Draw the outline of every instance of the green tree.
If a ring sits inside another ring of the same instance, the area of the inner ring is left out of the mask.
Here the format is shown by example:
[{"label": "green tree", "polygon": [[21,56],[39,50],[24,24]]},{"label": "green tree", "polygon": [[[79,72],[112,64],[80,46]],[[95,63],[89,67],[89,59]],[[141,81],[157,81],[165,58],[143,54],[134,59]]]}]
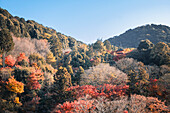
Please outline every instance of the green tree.
[{"label": "green tree", "polygon": [[168,45],[167,44],[163,42],[160,42],[156,44],[151,51],[150,56],[150,58],[151,62],[152,62],[158,65],[165,65],[163,64],[170,66],[170,57],[169,52],[170,54],[170,49]]},{"label": "green tree", "polygon": [[110,41],[106,40],[104,42],[104,47],[105,45],[107,50],[111,50],[111,45]]},{"label": "green tree", "polygon": [[101,52],[105,51],[104,50],[104,45],[102,41],[98,40],[94,43],[93,48],[94,49],[98,51]]},{"label": "green tree", "polygon": [[0,51],[3,55],[3,67],[5,67],[5,54],[14,48],[14,44],[13,39],[8,29],[2,29],[0,32]]},{"label": "green tree", "polygon": [[79,66],[79,68],[75,76],[74,81],[76,84],[80,84],[80,80],[81,76],[80,75],[84,73],[84,70],[82,66]]},{"label": "green tree", "polygon": [[70,65],[68,65],[67,68],[68,71],[71,76],[73,76],[74,73],[73,72],[72,66]]},{"label": "green tree", "polygon": [[71,75],[70,75],[65,67],[60,66],[57,72],[54,76],[55,84],[56,85],[56,89],[60,91],[65,91],[68,87],[72,86],[71,79]]},{"label": "green tree", "polygon": [[29,56],[29,60],[30,64],[35,63],[39,64],[37,63],[40,62],[42,63],[40,64],[45,64],[46,62],[44,57],[37,53],[34,53]]},{"label": "green tree", "polygon": [[61,58],[62,56],[62,43],[61,43],[59,38],[56,36],[52,36],[49,41],[51,42],[51,50],[53,54],[57,59],[57,60]]},{"label": "green tree", "polygon": [[70,64],[72,60],[71,55],[69,55],[66,60],[65,63],[66,65],[70,65]]},{"label": "green tree", "polygon": [[90,56],[88,57],[92,58],[94,57],[93,46],[94,45],[89,45],[89,51],[86,52],[87,56]]}]

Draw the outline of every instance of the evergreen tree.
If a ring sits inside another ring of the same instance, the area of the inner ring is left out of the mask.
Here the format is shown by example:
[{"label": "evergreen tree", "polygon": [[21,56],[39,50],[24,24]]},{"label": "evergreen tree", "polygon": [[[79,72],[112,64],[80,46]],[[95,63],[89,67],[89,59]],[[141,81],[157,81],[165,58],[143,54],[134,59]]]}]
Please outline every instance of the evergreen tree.
[{"label": "evergreen tree", "polygon": [[84,73],[84,68],[83,70],[82,66],[79,66],[78,72],[76,73],[74,81],[77,85],[78,84],[80,83],[80,78],[81,76],[80,75]]},{"label": "evergreen tree", "polygon": [[14,48],[14,44],[13,39],[9,31],[10,30],[4,29],[3,28],[0,32],[0,51],[3,55],[3,67],[5,67],[5,54]]},{"label": "evergreen tree", "polygon": [[101,52],[105,51],[104,50],[104,45],[102,41],[98,40],[94,43],[93,48],[94,49],[98,51]]},{"label": "evergreen tree", "polygon": [[57,72],[54,76],[55,84],[56,85],[56,89],[60,91],[65,91],[68,87],[72,86],[71,79],[71,75],[70,75],[65,67],[60,66]]},{"label": "evergreen tree", "polygon": [[160,42],[156,44],[151,51],[150,56],[150,58],[151,62],[152,62],[158,65],[162,65],[166,64],[166,65],[170,66],[170,56],[169,52],[170,54],[170,49],[168,45],[167,44],[163,42]]},{"label": "evergreen tree", "polygon": [[73,70],[71,65],[68,65],[67,68],[68,71],[71,76],[73,76]]},{"label": "evergreen tree", "polygon": [[104,42],[104,47],[105,45],[107,50],[111,50],[111,45],[110,41],[106,40]]},{"label": "evergreen tree", "polygon": [[51,42],[51,50],[53,54],[57,59],[57,60],[62,57],[62,43],[61,43],[59,38],[57,37],[52,36],[49,41]]},{"label": "evergreen tree", "polygon": [[94,56],[93,47],[93,45],[89,45],[89,51],[86,52],[87,55],[91,58],[95,57]]},{"label": "evergreen tree", "polygon": [[71,55],[69,55],[66,60],[65,63],[66,65],[70,65],[70,64],[72,60],[72,59]]}]

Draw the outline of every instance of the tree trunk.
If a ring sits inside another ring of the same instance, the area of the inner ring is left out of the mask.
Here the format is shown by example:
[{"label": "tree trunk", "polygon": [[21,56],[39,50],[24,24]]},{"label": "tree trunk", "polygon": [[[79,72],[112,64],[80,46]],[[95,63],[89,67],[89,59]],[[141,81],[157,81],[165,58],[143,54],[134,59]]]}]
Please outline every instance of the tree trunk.
[{"label": "tree trunk", "polygon": [[2,56],[2,60],[3,68],[5,67],[5,51]]}]

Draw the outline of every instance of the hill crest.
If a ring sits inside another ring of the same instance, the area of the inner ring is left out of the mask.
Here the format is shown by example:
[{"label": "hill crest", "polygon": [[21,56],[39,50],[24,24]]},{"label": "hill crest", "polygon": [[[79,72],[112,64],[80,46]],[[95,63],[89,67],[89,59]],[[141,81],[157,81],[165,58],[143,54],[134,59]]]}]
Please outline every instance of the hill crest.
[{"label": "hill crest", "polygon": [[161,42],[170,43],[170,27],[169,27],[165,25],[148,24],[147,25],[136,27],[137,28],[127,30],[125,33],[118,35],[120,36],[115,36],[111,38],[107,39],[111,42],[112,45],[126,47],[134,47],[136,48],[139,44],[141,40],[145,40],[148,39],[155,44],[161,41]]}]

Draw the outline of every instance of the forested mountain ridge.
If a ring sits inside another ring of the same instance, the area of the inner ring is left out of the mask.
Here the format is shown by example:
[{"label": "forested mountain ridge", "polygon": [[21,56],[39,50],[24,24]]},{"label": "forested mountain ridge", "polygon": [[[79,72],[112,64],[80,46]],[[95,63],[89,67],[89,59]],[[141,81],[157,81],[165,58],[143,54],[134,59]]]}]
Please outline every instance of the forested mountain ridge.
[{"label": "forested mountain ridge", "polygon": [[156,44],[154,44],[148,40],[142,40],[137,48],[122,48],[114,46],[107,40],[103,41],[98,39],[96,42],[88,45],[80,42],[73,38],[57,32],[54,29],[46,27],[32,20],[25,21],[23,18],[13,17],[7,10],[0,9],[0,113],[67,113],[92,113],[103,113],[101,112],[110,113],[149,113],[153,112],[160,113],[170,113],[170,77],[169,79],[170,71],[170,50],[169,43],[160,42]]},{"label": "forested mountain ridge", "polygon": [[59,39],[62,44],[62,48],[64,49],[71,48],[71,49],[75,47],[73,46],[78,46],[84,43],[78,41],[75,39],[69,36],[67,36],[58,32],[52,28],[46,27],[41,24],[38,23],[33,20],[27,20],[27,22],[24,18],[20,18],[16,16],[14,18],[7,10],[0,8],[0,29],[4,28],[9,29],[9,31],[13,33],[15,37],[29,37],[37,39],[46,39],[51,43],[53,43],[52,40],[57,39]]},{"label": "forested mountain ridge", "polygon": [[146,25],[142,26],[132,29],[127,30],[125,33],[118,35],[120,36],[115,36],[112,38],[110,38],[108,39],[112,45],[126,47],[134,47],[136,48],[139,44],[141,40],[145,40],[148,39],[155,44],[161,41],[161,42],[170,43],[170,27],[168,26],[162,25],[158,25],[153,24],[149,25]]}]

